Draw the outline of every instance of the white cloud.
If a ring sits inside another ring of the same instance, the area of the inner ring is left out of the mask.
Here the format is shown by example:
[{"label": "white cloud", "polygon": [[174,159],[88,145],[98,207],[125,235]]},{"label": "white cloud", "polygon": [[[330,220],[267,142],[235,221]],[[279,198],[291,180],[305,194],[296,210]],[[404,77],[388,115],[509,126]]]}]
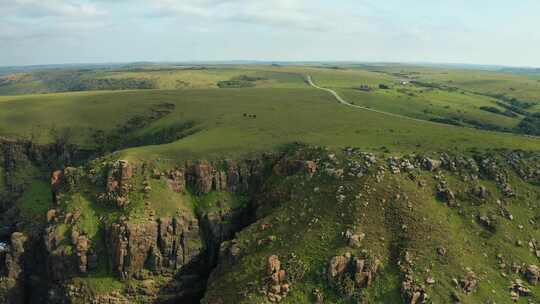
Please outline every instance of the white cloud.
[{"label": "white cloud", "polygon": [[53,17],[76,18],[84,18],[100,16],[107,14],[104,10],[98,8],[94,3],[56,0],[0,0],[0,10],[11,17],[21,17],[32,18]]},{"label": "white cloud", "polygon": [[104,25],[103,17],[107,15],[107,11],[99,7],[94,3],[87,1],[65,0],[0,0],[0,10],[4,16],[0,20],[0,41],[16,44],[32,42],[41,39],[60,39],[73,38],[96,29]]},{"label": "white cloud", "polygon": [[184,0],[180,1],[170,0],[155,0],[149,2],[152,8],[154,16],[176,17],[182,18],[187,17],[197,18],[200,22],[229,22],[287,28],[294,27],[305,29],[320,30],[330,26],[336,21],[334,20],[329,20],[312,6],[312,2],[305,0],[228,0]]},{"label": "white cloud", "polygon": [[[419,0],[404,6],[402,0],[379,1],[375,0],[0,0],[0,63],[53,61],[58,62],[90,59],[95,61],[130,60],[242,59],[307,60],[314,59],[341,60],[474,61],[483,62],[538,61],[534,55],[540,44],[540,34],[530,30],[539,25],[535,13],[540,6],[537,0],[524,0],[519,4],[492,4],[487,0],[470,1],[462,0]],[[21,53],[29,54],[25,58],[19,57]]]}]

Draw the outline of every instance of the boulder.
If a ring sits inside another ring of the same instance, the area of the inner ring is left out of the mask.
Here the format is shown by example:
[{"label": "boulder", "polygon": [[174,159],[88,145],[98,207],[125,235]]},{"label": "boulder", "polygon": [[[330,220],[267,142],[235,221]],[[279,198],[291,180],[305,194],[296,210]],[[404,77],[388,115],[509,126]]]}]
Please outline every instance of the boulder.
[{"label": "boulder", "polygon": [[359,233],[361,234],[353,234],[349,237],[348,241],[348,245],[349,247],[358,248],[360,247],[361,243],[365,237],[365,234],[363,233]]},{"label": "boulder", "polygon": [[342,255],[340,256],[335,256],[331,259],[329,264],[327,274],[328,272],[328,277],[331,282],[335,281],[335,279],[339,277],[345,273],[347,269],[350,259]]},{"label": "boulder", "polygon": [[524,274],[528,281],[530,285],[535,285],[537,284],[540,277],[540,269],[538,266],[534,265],[528,265],[526,269]]},{"label": "boulder", "polygon": [[54,221],[56,217],[56,213],[57,213],[56,209],[51,209],[47,211],[47,222],[50,223]]},{"label": "boulder", "polygon": [[24,262],[23,260],[23,256],[25,253],[26,244],[29,238],[24,234],[20,232],[14,232],[11,236],[10,250],[5,257],[5,267],[8,278],[18,280],[23,271]]},{"label": "boulder", "polygon": [[277,255],[273,255],[269,257],[267,261],[267,275],[272,275],[279,272],[281,268],[281,264],[279,259]]},{"label": "boulder", "polygon": [[442,164],[443,163],[439,160],[437,160],[429,158],[425,158],[424,161],[424,166],[427,170],[432,171],[434,171],[440,168]]},{"label": "boulder", "polygon": [[440,188],[437,194],[439,198],[440,199],[444,202],[449,203],[447,204],[453,205],[455,202],[456,198],[454,192],[447,188]]},{"label": "boulder", "polygon": [[51,188],[53,204],[56,205],[59,203],[60,195],[62,184],[62,177],[63,173],[61,170],[57,170],[52,173],[51,178]]},{"label": "boulder", "polygon": [[120,179],[123,180],[127,180],[132,178],[133,174],[133,169],[132,167],[127,160],[120,160],[118,161],[118,165],[120,172]]},{"label": "boulder", "polygon": [[90,245],[90,240],[85,235],[81,235],[79,236],[78,236],[75,248],[76,248],[76,254],[78,258],[78,267],[80,272],[82,273],[86,273],[88,268],[88,258],[87,253],[89,249]]},{"label": "boulder", "polygon": [[478,283],[477,278],[475,273],[469,269],[468,268],[467,272],[463,278],[460,282],[460,284],[462,288],[464,293],[468,294],[473,292],[476,290]]},{"label": "boulder", "polygon": [[186,182],[185,175],[183,170],[171,170],[168,175],[168,183],[172,190],[178,193],[184,193],[186,188]]},{"label": "boulder", "polygon": [[312,161],[306,161],[305,164],[305,168],[309,176],[311,177],[315,174],[317,170],[317,166],[316,162]]}]

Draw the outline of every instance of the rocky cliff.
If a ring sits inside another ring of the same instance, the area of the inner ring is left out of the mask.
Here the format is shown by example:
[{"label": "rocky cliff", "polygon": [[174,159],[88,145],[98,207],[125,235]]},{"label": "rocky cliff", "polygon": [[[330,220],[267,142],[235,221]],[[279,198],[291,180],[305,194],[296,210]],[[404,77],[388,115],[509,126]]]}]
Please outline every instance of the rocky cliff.
[{"label": "rocky cliff", "polygon": [[[535,219],[524,215],[518,202],[526,202],[535,211],[530,199],[540,195],[537,186],[540,170],[536,155],[516,151],[503,153],[410,155],[382,157],[354,149],[332,152],[321,148],[299,147],[288,152],[267,154],[244,160],[198,160],[172,165],[100,158],[77,167],[46,165],[49,174],[51,208],[43,216],[44,222],[28,230],[24,224],[10,225],[8,238],[0,248],[0,298],[7,303],[175,303],[228,303],[281,302],[294,303],[380,299],[410,303],[428,303],[430,298],[443,299],[438,290],[453,282],[444,274],[453,273],[458,283],[452,296],[466,303],[473,303],[478,289],[480,294],[490,266],[473,262],[477,244],[501,243],[500,231],[527,231],[531,252],[536,252]],[[535,262],[525,255],[499,256],[496,269],[508,268],[508,275],[534,282],[537,274]],[[3,149],[3,166],[10,175],[25,166],[34,166],[40,159],[23,144]],[[512,291],[519,296],[530,295],[535,289],[513,280]],[[453,232],[460,229],[478,231],[465,241]],[[471,251],[455,252],[452,246],[472,246]],[[516,239],[517,248],[525,247],[520,239]]]}]

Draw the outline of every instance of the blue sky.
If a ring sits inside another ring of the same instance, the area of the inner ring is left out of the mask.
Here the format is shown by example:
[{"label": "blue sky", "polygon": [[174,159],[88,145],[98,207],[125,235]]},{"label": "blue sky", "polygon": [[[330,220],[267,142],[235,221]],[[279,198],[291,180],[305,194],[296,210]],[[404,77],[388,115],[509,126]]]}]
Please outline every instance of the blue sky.
[{"label": "blue sky", "polygon": [[203,61],[207,60],[378,61],[460,63],[490,64],[540,67],[540,1],[534,0],[421,0],[409,1],[387,0],[383,1],[367,0],[0,0],[0,65],[30,65],[37,64],[150,61]]}]

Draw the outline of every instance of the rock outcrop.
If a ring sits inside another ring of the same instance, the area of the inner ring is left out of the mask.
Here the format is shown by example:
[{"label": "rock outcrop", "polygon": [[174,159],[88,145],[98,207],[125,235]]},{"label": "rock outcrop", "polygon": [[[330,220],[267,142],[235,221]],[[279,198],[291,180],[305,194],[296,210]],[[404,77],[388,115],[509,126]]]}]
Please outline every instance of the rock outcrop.
[{"label": "rock outcrop", "polygon": [[266,174],[265,169],[265,162],[272,159],[273,155],[269,155],[265,158],[260,158],[248,160],[240,162],[229,160],[213,163],[203,160],[195,162],[187,162],[185,168],[185,174],[186,184],[193,189],[196,194],[206,194],[212,191],[227,191],[233,193],[240,192],[247,193],[256,189],[263,181]]},{"label": "rock outcrop", "polygon": [[129,204],[128,193],[132,190],[133,186],[130,182],[135,170],[129,162],[124,160],[120,160],[112,163],[108,164],[105,192],[98,195],[98,201],[99,201],[115,205],[119,208],[124,208]]},{"label": "rock outcrop", "polygon": [[376,258],[360,257],[356,257],[346,253],[345,255],[335,256],[330,260],[327,271],[328,281],[330,285],[337,289],[343,296],[350,297],[357,293],[362,289],[370,287],[379,269],[380,264],[380,260]]},{"label": "rock outcrop", "polygon": [[130,278],[145,268],[155,272],[173,271],[197,262],[201,257],[203,242],[199,230],[198,220],[180,216],[172,218],[162,218],[157,221],[148,221],[141,223],[132,223],[125,221],[113,224],[108,233],[112,265],[114,270],[121,278],[126,279]]},{"label": "rock outcrop", "polygon": [[24,303],[24,285],[25,260],[24,256],[27,249],[28,243],[27,245],[28,238],[26,235],[20,232],[14,232],[11,236],[9,248],[6,251],[0,252],[0,260],[5,264],[0,267],[2,271],[0,278],[0,302],[5,303]]},{"label": "rock outcrop", "polygon": [[285,269],[283,269],[280,261],[277,255],[273,255],[268,258],[267,263],[266,275],[269,277],[268,281],[267,288],[264,292],[268,300],[273,303],[278,303],[282,301],[288,294],[290,290],[290,285],[287,280],[287,273]]},{"label": "rock outcrop", "polygon": [[540,277],[540,267],[539,267],[535,265],[528,265],[525,270],[524,274],[530,285],[537,285],[538,281]]}]

